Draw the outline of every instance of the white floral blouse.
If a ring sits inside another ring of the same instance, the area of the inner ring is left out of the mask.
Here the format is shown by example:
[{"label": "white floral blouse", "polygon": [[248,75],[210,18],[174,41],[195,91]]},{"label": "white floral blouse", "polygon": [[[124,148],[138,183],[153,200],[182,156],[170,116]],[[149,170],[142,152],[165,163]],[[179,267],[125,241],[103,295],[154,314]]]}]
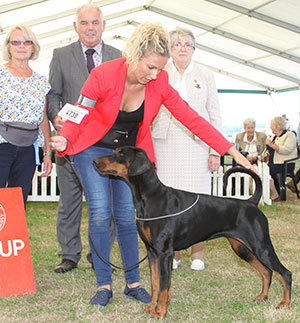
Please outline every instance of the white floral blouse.
[{"label": "white floral blouse", "polygon": [[[34,124],[40,124],[43,119],[45,104],[45,97],[51,88],[47,78],[33,71],[32,75],[24,80],[22,77],[17,77],[11,74],[9,70],[4,65],[0,65],[0,121],[19,121]],[[38,142],[40,146],[43,146],[43,138],[40,134]],[[0,144],[7,142],[0,134]]]}]

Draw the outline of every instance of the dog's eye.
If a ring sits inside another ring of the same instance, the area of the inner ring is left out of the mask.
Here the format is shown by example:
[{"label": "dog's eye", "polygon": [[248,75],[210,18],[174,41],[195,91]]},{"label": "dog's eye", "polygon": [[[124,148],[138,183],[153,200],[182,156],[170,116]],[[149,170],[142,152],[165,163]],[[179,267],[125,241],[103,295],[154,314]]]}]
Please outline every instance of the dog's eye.
[{"label": "dog's eye", "polygon": [[120,155],[119,153],[116,159],[119,163],[125,163],[126,159],[126,155],[124,153],[120,153]]}]

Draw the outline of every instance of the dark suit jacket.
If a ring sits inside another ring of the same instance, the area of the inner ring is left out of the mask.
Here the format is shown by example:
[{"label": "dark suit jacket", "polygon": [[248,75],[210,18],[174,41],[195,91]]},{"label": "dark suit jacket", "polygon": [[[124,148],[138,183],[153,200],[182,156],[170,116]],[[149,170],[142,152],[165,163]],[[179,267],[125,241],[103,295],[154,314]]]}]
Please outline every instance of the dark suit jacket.
[{"label": "dark suit jacket", "polygon": [[[53,57],[50,64],[49,81],[51,85],[51,89],[47,96],[47,113],[52,124],[55,117],[62,107],[67,103],[74,104],[79,99],[80,91],[89,74],[80,42],[78,39],[78,41],[64,47],[55,49],[53,53]],[[121,52],[117,49],[111,46],[102,43],[102,60],[103,62],[119,58],[122,56]]]}]

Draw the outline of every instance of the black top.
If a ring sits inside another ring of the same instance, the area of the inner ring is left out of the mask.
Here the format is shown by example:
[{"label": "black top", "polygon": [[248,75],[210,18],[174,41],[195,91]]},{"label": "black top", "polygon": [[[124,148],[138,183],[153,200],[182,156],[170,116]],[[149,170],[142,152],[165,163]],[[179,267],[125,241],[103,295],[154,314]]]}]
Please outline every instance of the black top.
[{"label": "black top", "polygon": [[93,145],[96,146],[110,148],[114,149],[123,146],[136,146],[136,139],[138,131],[138,123],[143,120],[144,114],[144,101],[137,110],[130,112],[120,111],[114,124],[107,134],[99,141]]},{"label": "black top", "polygon": [[[273,164],[275,162],[273,162],[275,150],[269,146],[267,144],[267,148],[270,154],[269,161],[269,163]],[[280,136],[279,137],[280,137],[286,133],[287,131],[288,130],[284,130]],[[274,143],[276,138],[277,138],[277,136],[274,136],[272,142],[273,143]]]}]

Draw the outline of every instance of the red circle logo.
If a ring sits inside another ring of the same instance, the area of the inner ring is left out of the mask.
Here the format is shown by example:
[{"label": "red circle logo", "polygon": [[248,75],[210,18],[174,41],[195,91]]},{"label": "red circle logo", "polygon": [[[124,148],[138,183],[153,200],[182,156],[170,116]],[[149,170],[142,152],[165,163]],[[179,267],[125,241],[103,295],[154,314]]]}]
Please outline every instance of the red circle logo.
[{"label": "red circle logo", "polygon": [[0,205],[0,231],[4,228],[6,220],[6,216],[5,211],[1,204]]}]

